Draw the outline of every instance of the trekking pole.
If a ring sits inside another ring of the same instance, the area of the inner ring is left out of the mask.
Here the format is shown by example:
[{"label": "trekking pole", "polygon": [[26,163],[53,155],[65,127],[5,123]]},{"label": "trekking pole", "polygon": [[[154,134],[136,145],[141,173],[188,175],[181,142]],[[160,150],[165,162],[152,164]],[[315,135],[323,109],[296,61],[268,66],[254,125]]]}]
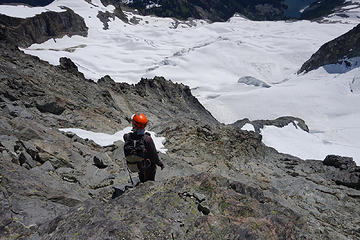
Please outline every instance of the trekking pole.
[{"label": "trekking pole", "polygon": [[127,168],[129,175],[132,185],[133,186],[134,186],[134,182],[133,182],[129,168],[127,166]]}]

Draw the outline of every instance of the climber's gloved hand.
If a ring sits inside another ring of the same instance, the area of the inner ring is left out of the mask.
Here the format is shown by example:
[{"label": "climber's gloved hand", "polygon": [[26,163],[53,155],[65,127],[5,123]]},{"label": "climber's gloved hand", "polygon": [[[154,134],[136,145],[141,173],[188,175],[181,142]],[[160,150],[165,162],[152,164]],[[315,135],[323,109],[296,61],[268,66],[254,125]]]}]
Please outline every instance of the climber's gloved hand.
[{"label": "climber's gloved hand", "polygon": [[160,166],[161,168],[162,171],[165,167],[165,165],[163,164]]}]

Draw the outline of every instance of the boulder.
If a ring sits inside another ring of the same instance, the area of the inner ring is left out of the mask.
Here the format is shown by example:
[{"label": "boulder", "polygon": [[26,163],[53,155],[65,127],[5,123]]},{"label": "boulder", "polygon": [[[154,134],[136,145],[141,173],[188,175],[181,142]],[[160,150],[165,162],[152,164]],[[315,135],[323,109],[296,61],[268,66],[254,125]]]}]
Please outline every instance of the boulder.
[{"label": "boulder", "polygon": [[60,99],[47,98],[43,99],[40,99],[36,101],[36,107],[40,112],[45,113],[51,113],[56,115],[60,115],[65,111],[64,102]]},{"label": "boulder", "polygon": [[79,77],[84,79],[85,78],[83,73],[79,72],[78,68],[75,64],[70,58],[62,57],[61,57],[59,61],[60,63],[60,68],[69,72]]},{"label": "boulder", "polygon": [[343,157],[335,155],[329,155],[324,159],[323,164],[328,166],[332,166],[341,170],[349,170],[357,166],[356,165],[355,161],[353,161],[353,158],[349,157]]},{"label": "boulder", "polygon": [[102,169],[107,168],[109,164],[109,159],[110,161],[109,157],[105,154],[99,154],[93,157],[94,164],[97,168]]}]

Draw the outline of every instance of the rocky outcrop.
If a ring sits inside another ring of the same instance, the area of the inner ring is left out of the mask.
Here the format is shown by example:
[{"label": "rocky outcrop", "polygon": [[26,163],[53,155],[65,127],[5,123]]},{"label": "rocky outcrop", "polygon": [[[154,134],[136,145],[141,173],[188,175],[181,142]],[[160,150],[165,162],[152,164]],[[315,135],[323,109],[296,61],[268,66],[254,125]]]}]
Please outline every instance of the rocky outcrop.
[{"label": "rocky outcrop", "polygon": [[[233,182],[221,177],[216,177],[206,174],[200,174],[188,177],[178,177],[173,179],[165,184],[159,183],[147,183],[138,187],[130,193],[125,194],[106,205],[87,203],[78,206],[76,211],[71,212],[41,227],[38,234],[46,239],[69,238],[75,235],[83,238],[106,239],[219,239],[270,239],[299,239],[301,231],[305,231],[303,222],[300,216],[290,210],[284,210],[281,204],[273,202],[267,203],[261,192],[238,182]],[[203,206],[205,201],[210,211],[209,215],[201,212],[199,206]],[[204,195],[201,204],[193,195]],[[271,215],[276,211],[277,215]]]},{"label": "rocky outcrop", "polygon": [[84,74],[80,72],[79,71],[77,66],[71,60],[71,59],[64,57],[63,57],[59,59],[60,64],[60,68],[65,70],[83,79],[85,79]]},{"label": "rocky outcrop", "polygon": [[323,164],[327,166],[331,166],[340,169],[340,171],[333,171],[334,173],[332,175],[332,180],[336,182],[336,184],[347,186],[353,188],[360,190],[360,167],[356,166],[356,164],[353,160],[352,158],[333,155],[329,155],[324,159]]},{"label": "rocky outcrop", "polygon": [[[351,58],[360,57],[360,24],[353,28],[353,29],[337,38],[323,45],[316,53],[312,55],[310,59],[304,63],[298,73],[307,72],[311,71],[323,66],[331,64],[343,64],[347,68],[351,69],[356,66],[352,66]],[[360,64],[355,65],[358,67]]]},{"label": "rocky outcrop", "polygon": [[[346,0],[323,0],[319,1],[316,1],[306,8],[305,9],[301,14],[301,19],[310,20],[322,18],[322,17],[327,16],[334,12],[335,9],[339,7],[344,5],[345,1]],[[350,5],[353,3],[349,2],[348,4]]]},{"label": "rocky outcrop", "polygon": [[36,7],[37,6],[45,6],[53,2],[55,0],[2,0],[1,3],[2,4],[24,4]]},{"label": "rocky outcrop", "polygon": [[113,0],[101,0],[101,3],[105,6],[112,5],[116,8],[115,9],[113,13],[107,12],[99,12],[98,17],[104,24],[104,29],[106,29],[108,28],[108,24],[109,18],[114,18],[116,17],[126,23],[128,22],[128,19],[122,9],[122,3],[121,1]]},{"label": "rocky outcrop", "polygon": [[[201,239],[359,239],[360,235],[357,219],[360,219],[360,191],[355,183],[359,172],[350,159],[332,156],[325,161],[305,161],[279,152],[262,144],[260,133],[242,130],[238,125],[223,125],[217,122],[192,94],[189,88],[181,84],[175,84],[161,77],[143,79],[137,84],[116,83],[106,75],[96,83],[84,78],[69,59],[61,59],[61,66],[52,66],[38,58],[26,55],[15,47],[0,41],[0,188],[0,238],[49,239]],[[166,138],[167,155],[159,154],[167,168],[157,173],[155,182],[148,182],[134,187],[130,184],[123,157],[122,141],[103,148],[90,140],[78,138],[75,134],[58,131],[62,127],[73,127],[102,132],[113,133],[130,125],[130,116],[137,111],[144,112],[150,120],[149,129]],[[271,123],[279,126],[293,123],[301,127],[300,119],[287,117],[274,121],[258,122],[259,127]]]},{"label": "rocky outcrop", "polygon": [[233,125],[241,129],[244,125],[248,123],[253,125],[254,127],[255,132],[260,133],[262,129],[266,126],[275,126],[281,128],[286,126],[290,124],[293,124],[297,129],[298,127],[304,131],[309,132],[309,129],[304,120],[303,120],[299,118],[288,116],[285,117],[280,117],[274,120],[258,120],[250,121],[250,120],[246,118],[241,120],[239,120],[232,124]]},{"label": "rocky outcrop", "polygon": [[271,86],[263,81],[258,79],[251,76],[245,76],[240,78],[239,77],[238,83],[258,87],[270,88]]},{"label": "rocky outcrop", "polygon": [[205,122],[216,123],[215,119],[211,116],[191,93],[189,88],[181,84],[175,84],[160,77],[153,79],[144,79],[135,85],[123,83],[116,83],[109,77],[105,77],[99,80],[97,84],[91,80],[87,80],[78,71],[76,65],[68,58],[60,58],[60,66],[54,67],[45,62],[41,61],[37,58],[28,56],[6,43],[2,43],[3,48],[0,68],[3,73],[0,83],[0,93],[13,102],[18,100],[25,104],[27,111],[50,124],[66,128],[74,126],[86,129],[107,132],[114,132],[129,125],[129,118],[135,111],[142,111],[150,118],[152,124],[157,124],[164,120],[185,116],[196,119],[201,119]]},{"label": "rocky outcrop", "polygon": [[0,14],[0,35],[3,35],[7,40],[20,47],[27,47],[35,43],[41,43],[53,38],[60,38],[66,35],[71,36],[76,35],[87,36],[88,29],[83,18],[76,14],[70,9],[66,8],[66,11],[62,12],[45,12],[30,18],[23,19],[11,17]]},{"label": "rocky outcrop", "polygon": [[286,6],[280,1],[275,0],[267,1],[256,1],[234,0],[226,1],[226,2],[218,0],[195,0],[185,1],[181,0],[171,1],[165,0],[157,1],[157,6],[152,7],[153,1],[134,0],[129,6],[138,9],[143,14],[149,15],[150,14],[154,14],[161,17],[173,17],[179,19],[197,18],[198,19],[208,19],[212,21],[226,21],[236,13],[238,13],[252,20],[276,20],[285,19],[285,14]]}]

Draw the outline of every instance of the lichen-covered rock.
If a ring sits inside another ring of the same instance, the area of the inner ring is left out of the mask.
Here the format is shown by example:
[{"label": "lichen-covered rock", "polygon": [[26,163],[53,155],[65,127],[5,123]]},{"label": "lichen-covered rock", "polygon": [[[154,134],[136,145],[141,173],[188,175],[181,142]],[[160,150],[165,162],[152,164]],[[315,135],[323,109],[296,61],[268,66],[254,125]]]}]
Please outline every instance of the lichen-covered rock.
[{"label": "lichen-covered rock", "polygon": [[[49,223],[42,226],[38,234],[46,239],[69,238],[75,235],[80,238],[109,239],[116,239],[120,237],[124,239],[179,239],[234,239],[240,236],[257,239],[299,239],[301,232],[306,230],[303,219],[289,209],[284,209],[279,203],[270,201],[261,203],[246,192],[239,193],[230,188],[230,182],[223,178],[202,174],[192,176],[175,178],[165,183],[145,183],[131,191],[124,194],[105,205],[85,203],[79,206],[73,211],[61,217],[49,232],[49,227],[54,223]],[[197,203],[194,199],[182,193],[195,190],[207,196],[207,205]]]}]

